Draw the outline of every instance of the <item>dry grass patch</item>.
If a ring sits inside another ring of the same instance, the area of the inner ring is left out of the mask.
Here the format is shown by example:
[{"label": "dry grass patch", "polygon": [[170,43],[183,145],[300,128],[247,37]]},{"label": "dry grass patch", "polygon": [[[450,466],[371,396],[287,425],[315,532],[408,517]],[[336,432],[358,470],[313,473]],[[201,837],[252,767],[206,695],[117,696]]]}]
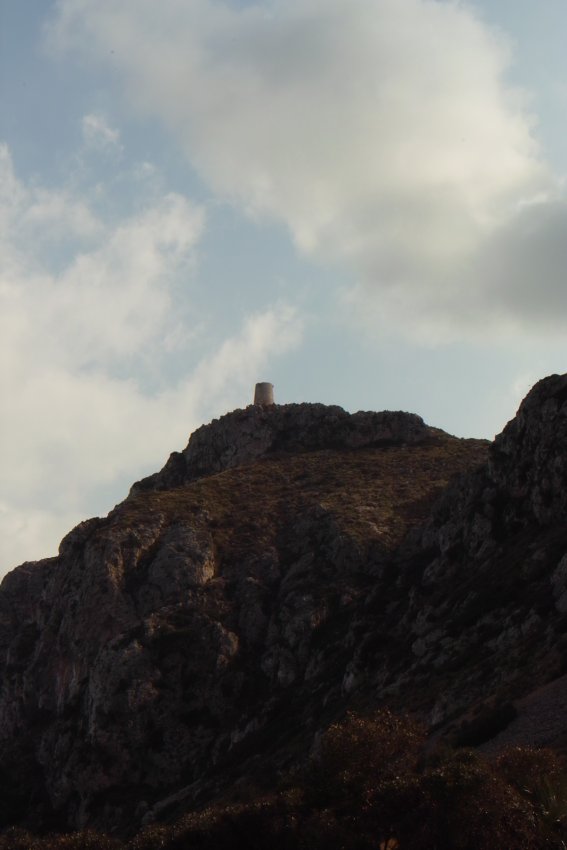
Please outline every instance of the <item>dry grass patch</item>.
[{"label": "dry grass patch", "polygon": [[485,461],[487,453],[487,442],[478,440],[460,440],[447,436],[438,436],[423,444],[344,450],[325,450],[300,454],[270,456],[256,462],[219,473],[174,490],[139,494],[129,499],[118,509],[117,520],[129,524],[140,522],[148,512],[163,512],[171,522],[182,520],[209,527],[220,557],[242,555],[274,544],[282,530],[315,509],[331,515],[338,530],[365,547],[376,540],[387,549],[395,548],[411,528],[425,519],[433,502],[454,476],[467,471]]}]

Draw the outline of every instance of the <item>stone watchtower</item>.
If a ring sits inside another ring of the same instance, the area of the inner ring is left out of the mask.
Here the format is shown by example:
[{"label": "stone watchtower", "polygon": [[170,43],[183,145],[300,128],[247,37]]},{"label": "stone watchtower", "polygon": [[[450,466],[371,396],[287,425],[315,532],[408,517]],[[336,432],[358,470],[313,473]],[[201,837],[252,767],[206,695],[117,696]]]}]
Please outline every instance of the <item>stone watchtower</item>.
[{"label": "stone watchtower", "polygon": [[254,405],[258,405],[269,406],[274,405],[274,385],[268,382],[263,382],[255,384]]}]

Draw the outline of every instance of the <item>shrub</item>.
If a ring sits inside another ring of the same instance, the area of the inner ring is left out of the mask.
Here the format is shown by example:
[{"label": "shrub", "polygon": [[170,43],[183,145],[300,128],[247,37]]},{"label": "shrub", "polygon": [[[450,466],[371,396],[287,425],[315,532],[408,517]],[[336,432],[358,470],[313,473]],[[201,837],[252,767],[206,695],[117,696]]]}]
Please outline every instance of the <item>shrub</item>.
[{"label": "shrub", "polygon": [[19,828],[10,828],[0,836],[0,850],[123,850],[123,844],[118,840],[90,831],[66,834],[56,834],[39,837]]},{"label": "shrub", "polygon": [[400,825],[401,847],[407,846],[415,850],[485,850],[496,848],[512,850],[540,850],[539,831],[533,807],[519,793],[494,771],[491,765],[478,754],[468,751],[456,751],[439,764],[425,769],[419,783],[419,803]]},{"label": "shrub", "polygon": [[342,809],[355,809],[368,804],[380,786],[385,786],[414,771],[424,744],[424,734],[420,726],[407,718],[398,717],[385,708],[370,717],[362,717],[349,712],[344,721],[331,725],[322,738],[318,753],[311,760],[305,775],[307,802],[318,807],[334,805]]},{"label": "shrub", "polygon": [[[417,770],[425,739],[422,728],[407,717],[399,717],[384,708],[368,718],[349,713],[343,721],[332,725],[323,736],[318,753],[312,759],[305,774],[305,801],[308,806],[317,810],[309,816],[308,823],[312,843],[318,828],[324,836],[330,829],[331,835],[320,846],[354,848],[358,850],[373,849],[381,842],[386,842],[395,836],[399,822],[415,802]],[[328,827],[334,817],[341,827]]]},{"label": "shrub", "polygon": [[535,749],[527,747],[513,747],[504,752],[496,759],[495,766],[501,776],[522,795],[531,802],[537,816],[542,834],[547,838],[548,843],[554,840],[562,842],[556,845],[565,848],[567,840],[567,772],[564,759],[550,749]]}]

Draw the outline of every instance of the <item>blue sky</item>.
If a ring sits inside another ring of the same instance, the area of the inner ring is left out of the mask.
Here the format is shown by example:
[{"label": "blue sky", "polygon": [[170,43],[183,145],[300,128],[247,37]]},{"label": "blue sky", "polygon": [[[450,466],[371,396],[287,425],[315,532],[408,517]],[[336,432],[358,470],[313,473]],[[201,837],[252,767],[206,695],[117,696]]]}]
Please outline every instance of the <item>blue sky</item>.
[{"label": "blue sky", "polygon": [[278,402],[320,401],[357,409],[406,409],[459,436],[494,436],[511,416],[530,385],[545,374],[565,371],[565,335],[567,62],[561,41],[567,22],[564,0],[500,0],[452,3],[441,0],[159,0],[0,0],[0,157],[2,394],[0,525],[0,573],[22,561],[54,554],[60,537],[82,518],[107,512],[139,477],[161,467],[170,451],[182,448],[194,427],[251,400],[255,380],[273,381]]}]

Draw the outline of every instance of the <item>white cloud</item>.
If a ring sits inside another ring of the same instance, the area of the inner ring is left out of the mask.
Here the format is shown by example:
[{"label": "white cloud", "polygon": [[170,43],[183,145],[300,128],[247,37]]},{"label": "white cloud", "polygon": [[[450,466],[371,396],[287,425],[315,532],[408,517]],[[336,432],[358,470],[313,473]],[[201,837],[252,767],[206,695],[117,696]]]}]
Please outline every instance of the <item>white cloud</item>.
[{"label": "white cloud", "polygon": [[112,152],[120,152],[122,149],[119,130],[111,127],[103,115],[95,113],[90,113],[84,116],[81,123],[84,142],[90,148],[107,153]]},{"label": "white cloud", "polygon": [[0,559],[0,578],[11,568],[28,559],[32,559],[40,555],[53,555],[58,550],[53,545],[57,540],[61,540],[68,530],[76,525],[79,517],[71,511],[67,513],[59,514],[50,509],[43,510],[27,505],[25,509],[17,508],[10,502],[0,502],[0,533],[2,537],[2,545]]},{"label": "white cloud", "polygon": [[[28,189],[15,181],[17,203],[12,202],[3,209],[5,227],[1,236],[3,255],[6,259],[2,281],[3,310],[0,316],[1,337],[28,354],[25,360],[41,351],[47,363],[72,361],[75,371],[84,367],[103,368],[114,358],[131,356],[159,342],[169,325],[177,324],[172,314],[170,288],[173,281],[190,272],[194,248],[200,238],[204,223],[203,212],[181,196],[173,194],[164,195],[151,206],[110,227],[97,220],[87,205],[63,191],[40,188]],[[62,233],[74,240],[61,270],[50,272],[50,252]],[[9,181],[15,182],[5,150],[4,161]],[[86,250],[79,239],[86,234],[92,238]],[[38,227],[42,236],[38,242]]]},{"label": "white cloud", "polygon": [[[164,121],[184,144],[189,157],[219,194],[243,206],[250,214],[273,217],[286,223],[299,249],[320,260],[343,264],[360,282],[350,297],[361,302],[364,313],[377,297],[379,308],[414,333],[417,328],[433,338],[454,333],[486,333],[504,319],[511,332],[532,324],[532,307],[539,297],[542,323],[555,319],[562,254],[554,234],[563,230],[566,199],[540,156],[525,96],[505,82],[512,51],[502,34],[490,30],[463,2],[431,0],[273,0],[242,5],[201,0],[163,0],[158,6],[151,0],[60,0],[50,36],[53,49],[73,48],[101,59],[113,50],[113,65],[122,76],[131,103]],[[530,273],[503,253],[525,244],[526,204],[534,221]],[[550,278],[534,279],[540,263]],[[530,207],[534,198],[552,199]]]},{"label": "white cloud", "polygon": [[467,337],[486,343],[509,344],[513,341],[561,339],[564,335],[567,310],[567,294],[564,271],[567,266],[567,201],[558,194],[520,207],[504,221],[487,233],[478,249],[443,266],[423,264],[411,270],[403,285],[384,286],[377,292],[370,278],[343,293],[343,306],[357,324],[362,324],[372,333],[391,333],[393,318],[396,328],[414,340],[429,345],[459,341]]},{"label": "white cloud", "polygon": [[[4,178],[12,190],[0,203],[0,215],[6,225],[0,236],[0,340],[1,352],[0,391],[3,413],[0,423],[0,465],[3,471],[0,498],[0,575],[19,561],[53,554],[62,535],[75,523],[97,511],[107,512],[110,491],[124,497],[133,479],[159,467],[173,448],[183,446],[189,433],[209,415],[246,402],[259,369],[271,358],[298,344],[302,332],[296,315],[282,304],[251,317],[233,337],[197,358],[183,342],[190,333],[178,321],[186,287],[195,276],[195,251],[204,229],[203,211],[179,195],[166,194],[144,209],[110,225],[99,221],[86,203],[65,190],[29,187],[16,177],[7,148],[0,149]],[[57,225],[72,219],[78,208],[97,225],[88,229],[89,244],[86,248],[81,227],[63,255],[49,253],[58,240]],[[171,354],[172,337],[187,361],[176,384],[167,381],[165,362]],[[34,242],[38,206],[56,216],[53,230],[47,228],[42,245]],[[144,378],[162,372],[157,390],[149,391]]]},{"label": "white cloud", "polygon": [[16,251],[22,262],[25,257],[36,258],[45,243],[51,247],[69,240],[89,242],[102,234],[102,224],[97,216],[81,198],[75,197],[65,188],[49,190],[37,185],[25,186],[16,178],[10,152],[7,145],[0,143],[0,239],[2,243],[4,270],[9,262],[15,260]]}]

